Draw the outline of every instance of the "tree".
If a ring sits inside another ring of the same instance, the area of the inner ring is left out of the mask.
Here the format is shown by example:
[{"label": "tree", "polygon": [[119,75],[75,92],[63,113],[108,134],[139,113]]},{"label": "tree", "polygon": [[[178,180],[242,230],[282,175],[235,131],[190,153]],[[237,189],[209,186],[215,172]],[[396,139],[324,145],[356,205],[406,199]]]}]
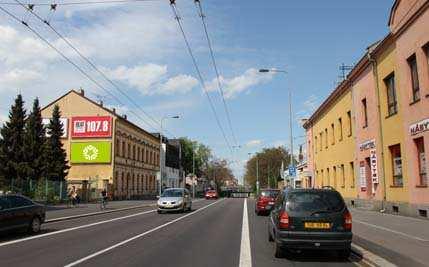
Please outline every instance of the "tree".
[{"label": "tree", "polygon": [[195,175],[202,176],[204,168],[208,166],[207,165],[212,156],[211,150],[205,145],[189,139],[187,138],[180,138],[180,142],[182,147],[182,163],[185,173],[188,174],[193,173],[193,166],[195,163]]},{"label": "tree", "polygon": [[284,163],[284,166],[288,166],[290,162],[290,156],[289,152],[283,147],[279,147],[275,148],[266,148],[259,152],[255,155],[248,161],[246,165],[246,169],[244,177],[245,181],[254,188],[256,187],[256,165],[258,161],[258,172],[259,176],[260,188],[271,186],[272,187],[277,187],[277,183],[281,177],[280,170],[282,162]]},{"label": "tree", "polygon": [[45,136],[46,134],[44,126],[43,127],[41,112],[39,104],[39,100],[36,98],[33,103],[33,108],[26,121],[25,128],[24,150],[25,152],[24,158],[26,163],[27,172],[26,173],[29,178],[33,180],[38,181],[43,177],[46,167],[46,161],[44,155],[44,146],[46,138]]},{"label": "tree", "polygon": [[46,175],[47,179],[55,181],[63,181],[67,175],[69,167],[66,158],[66,152],[63,148],[61,140],[63,133],[63,127],[60,120],[61,114],[58,105],[55,105],[53,110],[52,117],[47,128],[48,139],[47,137],[45,148],[46,164]]},{"label": "tree", "polygon": [[24,107],[24,102],[20,93],[15,100],[15,103],[13,104],[9,113],[9,120],[3,126],[0,131],[1,136],[0,143],[0,174],[6,181],[10,181],[13,179],[18,181],[14,184],[21,185],[23,179],[26,175],[26,168],[25,163],[23,160],[25,152],[24,149],[24,129],[26,113]]},{"label": "tree", "polygon": [[209,181],[213,181],[216,185],[216,188],[220,188],[220,186],[226,185],[226,181],[235,182],[235,178],[232,171],[229,167],[227,161],[223,159],[214,159],[209,162],[207,166],[204,170],[204,175]]}]

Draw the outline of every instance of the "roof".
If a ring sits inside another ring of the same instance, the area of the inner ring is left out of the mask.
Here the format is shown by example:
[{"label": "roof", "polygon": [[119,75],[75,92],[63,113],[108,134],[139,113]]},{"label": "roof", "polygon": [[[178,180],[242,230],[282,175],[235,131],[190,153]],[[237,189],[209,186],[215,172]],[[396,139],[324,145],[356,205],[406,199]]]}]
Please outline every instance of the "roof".
[{"label": "roof", "polygon": [[72,89],[65,94],[54,100],[41,109],[42,111],[48,108],[56,103],[60,100],[66,97],[71,94],[75,94],[94,105],[104,110],[110,114],[118,120],[124,123],[125,123],[139,131],[141,131],[147,135],[147,136],[152,138],[157,141],[159,140],[151,133],[145,130],[139,126],[130,121],[123,117],[118,115],[117,113],[110,109],[85,96],[83,93],[80,93],[75,90]]},{"label": "roof", "polygon": [[395,1],[391,9],[388,22],[388,26],[390,26],[393,22],[393,17],[397,7],[399,6],[400,0],[395,0]]}]

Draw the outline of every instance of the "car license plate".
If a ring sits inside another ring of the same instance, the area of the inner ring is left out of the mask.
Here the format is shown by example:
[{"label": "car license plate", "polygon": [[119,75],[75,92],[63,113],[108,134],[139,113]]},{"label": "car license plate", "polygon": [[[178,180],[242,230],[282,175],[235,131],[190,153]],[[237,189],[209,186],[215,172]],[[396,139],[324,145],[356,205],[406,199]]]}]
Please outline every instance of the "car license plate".
[{"label": "car license plate", "polygon": [[304,225],[305,228],[312,229],[329,229],[331,228],[331,224],[330,223],[320,222],[305,222]]}]

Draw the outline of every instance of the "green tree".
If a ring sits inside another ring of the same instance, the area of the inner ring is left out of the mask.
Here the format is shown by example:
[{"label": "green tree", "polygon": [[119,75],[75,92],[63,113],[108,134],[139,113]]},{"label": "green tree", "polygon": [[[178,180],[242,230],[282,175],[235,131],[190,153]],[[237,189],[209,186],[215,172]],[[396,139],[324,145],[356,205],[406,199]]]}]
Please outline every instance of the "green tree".
[{"label": "green tree", "polygon": [[33,103],[32,111],[29,115],[26,121],[25,128],[25,132],[24,147],[25,153],[24,158],[26,163],[27,171],[27,177],[33,180],[38,181],[44,176],[44,172],[46,168],[46,161],[44,157],[44,147],[46,138],[45,136],[46,132],[42,122],[41,110],[39,104],[39,100],[36,98]]},{"label": "green tree", "polygon": [[13,179],[15,185],[22,186],[22,182],[26,175],[26,168],[24,160],[23,162],[24,154],[24,129],[26,114],[24,107],[24,102],[20,93],[15,100],[15,102],[11,107],[9,114],[9,120],[3,126],[0,131],[1,136],[0,141],[0,178],[2,175],[5,181],[9,182]]},{"label": "green tree", "polygon": [[257,153],[248,161],[246,165],[246,169],[244,177],[245,181],[253,188],[256,188],[256,166],[258,162],[258,172],[259,176],[260,188],[268,187],[269,186],[273,187],[277,187],[277,183],[281,178],[280,172],[282,161],[284,164],[284,166],[288,166],[290,162],[290,156],[289,151],[282,147],[275,148],[266,148],[261,151]]},{"label": "green tree", "polygon": [[196,141],[191,140],[187,138],[180,138],[180,142],[182,147],[182,163],[185,173],[189,174],[193,172],[193,164],[195,164],[195,174],[200,177],[203,173],[205,167],[206,168],[209,162],[212,157],[212,153],[209,147]]},{"label": "green tree", "polygon": [[46,170],[46,175],[47,179],[54,181],[63,181],[67,175],[69,167],[66,158],[66,152],[63,148],[61,140],[63,133],[63,127],[60,121],[61,114],[58,105],[55,105],[53,110],[52,117],[47,128],[48,139],[47,137],[45,148]]},{"label": "green tree", "polygon": [[230,168],[227,161],[223,159],[214,159],[209,162],[207,166],[204,170],[204,175],[209,181],[213,181],[216,185],[216,188],[219,189],[220,187],[225,185],[227,181],[234,182],[236,182],[236,180],[231,169]]}]

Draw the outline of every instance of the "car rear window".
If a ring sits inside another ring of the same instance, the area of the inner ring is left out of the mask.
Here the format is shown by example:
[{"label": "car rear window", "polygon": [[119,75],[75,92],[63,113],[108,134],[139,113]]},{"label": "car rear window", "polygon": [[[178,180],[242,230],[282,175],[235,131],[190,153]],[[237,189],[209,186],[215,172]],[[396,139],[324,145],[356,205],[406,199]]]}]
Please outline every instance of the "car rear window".
[{"label": "car rear window", "polygon": [[280,193],[279,192],[278,190],[264,190],[266,191],[261,191],[261,196],[268,197],[278,197],[276,196]]},{"label": "car rear window", "polygon": [[290,211],[299,212],[314,212],[319,211],[338,212],[343,210],[345,206],[344,200],[338,192],[332,191],[322,191],[318,192],[304,191],[302,192],[293,192],[288,196],[287,203],[287,207]]}]

